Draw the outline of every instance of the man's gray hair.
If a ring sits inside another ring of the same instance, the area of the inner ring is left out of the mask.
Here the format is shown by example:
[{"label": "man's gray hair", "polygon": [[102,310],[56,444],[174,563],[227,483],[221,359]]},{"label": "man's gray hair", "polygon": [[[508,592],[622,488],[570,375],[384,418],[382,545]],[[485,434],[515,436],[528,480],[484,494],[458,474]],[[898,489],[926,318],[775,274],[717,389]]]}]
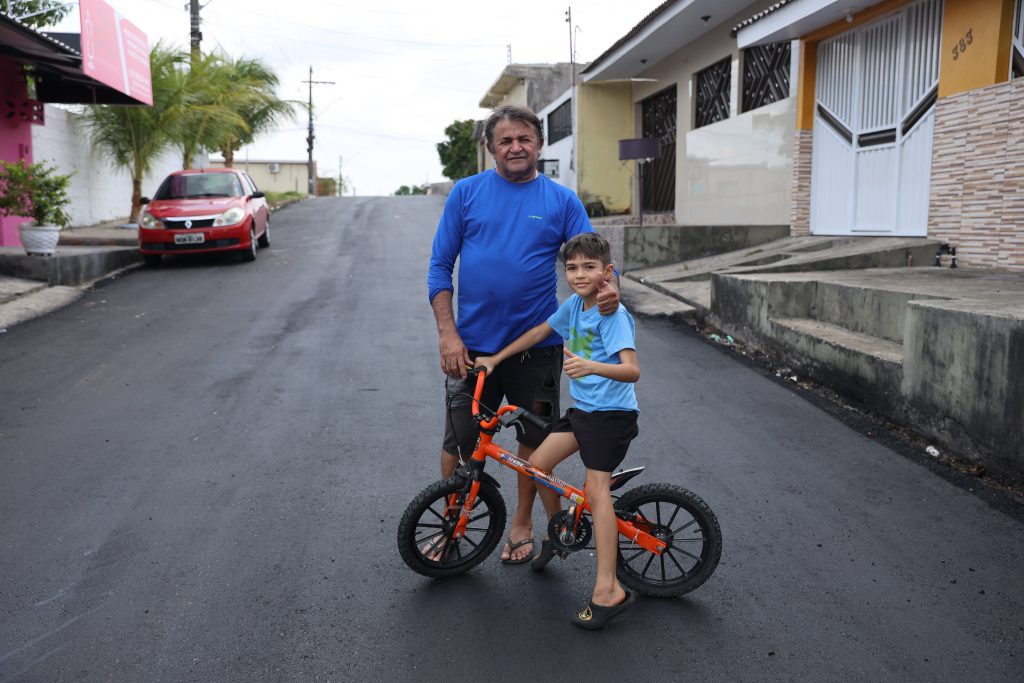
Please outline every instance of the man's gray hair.
[{"label": "man's gray hair", "polygon": [[533,111],[527,107],[513,104],[504,104],[495,108],[485,121],[484,130],[487,150],[494,154],[493,139],[494,129],[499,122],[503,120],[517,121],[531,125],[535,129],[540,146],[544,143],[543,127],[541,121]]}]

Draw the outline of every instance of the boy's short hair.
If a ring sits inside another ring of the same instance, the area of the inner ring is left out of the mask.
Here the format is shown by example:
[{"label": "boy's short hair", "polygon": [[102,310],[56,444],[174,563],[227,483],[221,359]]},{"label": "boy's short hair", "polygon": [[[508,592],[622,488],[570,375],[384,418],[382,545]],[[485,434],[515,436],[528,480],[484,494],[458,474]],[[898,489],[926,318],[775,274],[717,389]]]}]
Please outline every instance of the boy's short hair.
[{"label": "boy's short hair", "polygon": [[603,266],[611,264],[611,247],[609,241],[595,232],[578,234],[565,243],[560,251],[560,257],[563,263],[574,256],[581,255],[590,259],[600,260]]}]

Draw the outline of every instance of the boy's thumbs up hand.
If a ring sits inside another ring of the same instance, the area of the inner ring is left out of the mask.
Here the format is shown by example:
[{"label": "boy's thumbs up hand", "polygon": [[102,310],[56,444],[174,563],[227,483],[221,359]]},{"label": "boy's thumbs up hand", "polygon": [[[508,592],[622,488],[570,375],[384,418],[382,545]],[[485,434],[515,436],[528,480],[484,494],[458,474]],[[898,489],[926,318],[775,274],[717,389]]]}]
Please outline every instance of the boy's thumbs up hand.
[{"label": "boy's thumbs up hand", "polygon": [[590,375],[589,365],[590,361],[586,359],[582,358],[571,352],[567,347],[563,349],[565,357],[563,368],[567,375],[573,379],[578,379]]},{"label": "boy's thumbs up hand", "polygon": [[618,309],[620,298],[620,294],[618,289],[614,284],[607,280],[602,279],[598,284],[597,297],[597,302],[598,310],[601,315],[608,315],[613,313]]}]

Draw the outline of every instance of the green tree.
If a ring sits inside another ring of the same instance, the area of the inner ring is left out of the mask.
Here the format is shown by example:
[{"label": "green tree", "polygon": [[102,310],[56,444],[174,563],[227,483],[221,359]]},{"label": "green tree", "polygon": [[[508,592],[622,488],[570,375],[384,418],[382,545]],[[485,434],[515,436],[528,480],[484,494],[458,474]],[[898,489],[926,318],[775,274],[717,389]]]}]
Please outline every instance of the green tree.
[{"label": "green tree", "polygon": [[280,81],[274,71],[258,59],[240,58],[235,60],[224,56],[218,80],[226,80],[229,84],[228,88],[236,92],[223,102],[243,121],[244,125],[226,128],[211,136],[205,143],[209,149],[220,151],[224,158],[226,166],[232,166],[234,153],[244,145],[251,143],[256,137],[275,128],[281,121],[294,119],[297,102],[278,98],[275,91]]},{"label": "green tree", "polygon": [[190,105],[187,79],[181,67],[187,57],[184,53],[157,42],[150,53],[153,106],[98,105],[86,107],[80,118],[95,149],[116,167],[127,171],[132,179],[132,194],[129,221],[136,222],[141,206],[141,186],[144,176],[151,171],[152,164],[159,155],[179,144],[182,136],[181,127],[185,112]]},{"label": "green tree", "polygon": [[443,168],[443,175],[452,180],[458,180],[477,173],[477,145],[473,135],[476,123],[473,119],[467,120],[456,120],[445,129],[446,141],[437,144],[437,149]]},{"label": "green tree", "polygon": [[0,0],[0,9],[9,16],[18,19],[23,23],[34,28],[40,28],[54,25],[67,15],[71,10],[75,3],[58,0]]},{"label": "green tree", "polygon": [[393,194],[396,196],[424,195],[426,191],[424,186],[411,186],[403,185]]}]

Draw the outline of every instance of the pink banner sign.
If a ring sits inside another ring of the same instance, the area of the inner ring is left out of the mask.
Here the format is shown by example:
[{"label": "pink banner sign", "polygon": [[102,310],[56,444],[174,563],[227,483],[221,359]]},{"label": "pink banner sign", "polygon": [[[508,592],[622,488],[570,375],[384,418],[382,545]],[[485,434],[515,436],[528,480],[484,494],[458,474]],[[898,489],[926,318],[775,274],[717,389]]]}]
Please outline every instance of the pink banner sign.
[{"label": "pink banner sign", "polygon": [[81,44],[84,73],[89,76],[147,105],[153,105],[148,40],[146,35],[102,0],[80,0]]}]

